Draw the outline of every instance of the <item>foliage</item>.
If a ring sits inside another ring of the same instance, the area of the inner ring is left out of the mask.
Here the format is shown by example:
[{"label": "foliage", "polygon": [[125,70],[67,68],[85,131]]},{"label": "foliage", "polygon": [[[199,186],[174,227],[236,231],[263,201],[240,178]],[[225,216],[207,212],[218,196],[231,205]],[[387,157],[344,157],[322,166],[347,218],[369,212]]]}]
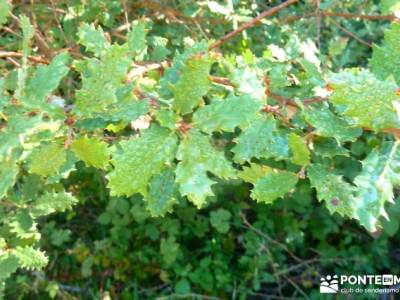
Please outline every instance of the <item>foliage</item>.
[{"label": "foliage", "polygon": [[[296,3],[259,22],[253,22],[245,32],[233,31],[233,39],[220,38],[280,1],[191,1],[65,1],[34,3],[29,7],[0,0],[1,51],[0,114],[0,298],[79,298],[152,299],[157,296],[199,298],[208,295],[224,299],[256,299],[257,295],[304,296],[304,290],[318,300],[315,287],[319,275],[326,273],[395,273],[400,270],[392,262],[399,262],[396,236],[399,226],[400,146],[400,85],[398,4],[393,1],[317,1],[325,14],[307,15],[316,9],[315,3]],[[391,18],[359,18],[359,14],[378,16],[380,10]],[[347,12],[350,17],[338,22],[334,12]],[[222,41],[219,48],[213,47],[216,40]],[[372,47],[364,39],[375,42]]]}]

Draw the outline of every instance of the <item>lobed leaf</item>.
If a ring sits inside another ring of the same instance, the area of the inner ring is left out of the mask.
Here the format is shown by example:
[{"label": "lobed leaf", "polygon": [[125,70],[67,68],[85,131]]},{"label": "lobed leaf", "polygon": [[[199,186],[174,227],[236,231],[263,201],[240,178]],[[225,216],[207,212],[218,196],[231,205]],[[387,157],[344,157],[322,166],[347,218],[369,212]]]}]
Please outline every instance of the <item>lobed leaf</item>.
[{"label": "lobed leaf", "polygon": [[364,70],[359,71],[355,70],[348,70],[331,76],[331,84],[334,92],[330,98],[331,102],[336,106],[339,113],[352,119],[356,125],[368,128],[378,132],[388,128],[396,128],[400,127],[400,118],[397,112],[396,108],[399,104],[400,100],[400,95],[397,94],[398,87],[393,79],[381,80],[376,78],[373,74],[368,71]]},{"label": "lobed leaf", "polygon": [[180,143],[177,154],[177,159],[180,161],[176,170],[176,180],[180,185],[180,191],[181,195],[185,196],[199,208],[205,205],[207,196],[212,196],[213,194],[211,187],[215,182],[208,177],[207,171],[223,179],[235,178],[236,174],[230,162],[225,158],[224,153],[216,150],[210,143],[209,137],[192,128],[184,140]]},{"label": "lobed leaf", "polygon": [[249,161],[253,158],[262,158],[269,159],[267,158],[284,159],[289,157],[289,147],[287,134],[277,128],[277,123],[275,119],[269,116],[268,117],[255,119],[248,128],[243,131],[236,140],[236,144],[232,149],[235,161],[242,163],[245,161]]},{"label": "lobed leaf", "polygon": [[33,150],[28,159],[28,168],[30,172],[40,175],[44,177],[58,174],[61,168],[67,160],[66,153],[64,147],[61,143],[55,143],[49,144],[43,144]]},{"label": "lobed leaf", "polygon": [[153,176],[159,173],[169,165],[170,165],[175,156],[177,144],[177,136],[167,129],[155,125],[145,131],[141,137],[135,138],[128,141],[121,142],[120,148],[113,157],[111,162],[115,169],[108,174],[109,183],[108,184],[112,195],[123,195],[130,196],[137,193],[147,196],[147,187],[148,183]]},{"label": "lobed leaf", "polygon": [[188,59],[182,69],[178,81],[170,87],[174,97],[173,107],[175,111],[180,114],[187,114],[192,112],[194,108],[202,102],[202,98],[208,91],[211,85],[209,77],[210,68],[213,61],[208,55],[201,55],[199,54]]},{"label": "lobed leaf", "polygon": [[[383,80],[387,79],[391,75],[394,77],[398,84],[400,84],[400,63],[399,59],[400,53],[400,24],[395,22],[391,24],[391,28],[385,31],[383,45],[374,45],[373,50],[372,57],[370,61],[372,71],[379,78]],[[395,7],[394,2],[392,6],[387,3],[388,11],[390,6],[391,7],[400,11],[400,5],[398,1],[393,1],[397,3]]]},{"label": "lobed leaf", "polygon": [[194,114],[193,118],[194,126],[207,133],[211,133],[215,131],[220,131],[233,132],[236,127],[243,129],[249,126],[256,117],[258,112],[262,107],[262,103],[245,94],[241,96],[237,96],[230,94],[225,100],[215,100],[210,104],[198,109]]},{"label": "lobed leaf", "polygon": [[109,152],[107,148],[107,144],[99,139],[93,138],[83,137],[76,140],[72,143],[71,149],[80,160],[84,161],[87,165],[95,167],[95,168],[104,169],[107,167],[109,160]]},{"label": "lobed leaf", "polygon": [[273,203],[274,200],[280,197],[282,197],[292,189],[294,188],[297,183],[298,179],[297,175],[291,172],[285,171],[280,171],[275,173],[271,172],[260,178],[255,184],[250,196],[258,202],[261,202],[269,204]]},{"label": "lobed leaf", "polygon": [[350,124],[345,119],[340,117],[336,115],[325,106],[321,105],[316,107],[308,107],[303,110],[302,113],[306,121],[310,124],[315,128],[316,134],[325,137],[332,137],[336,139],[339,144],[349,141],[355,141],[362,133],[362,129],[356,128]]}]

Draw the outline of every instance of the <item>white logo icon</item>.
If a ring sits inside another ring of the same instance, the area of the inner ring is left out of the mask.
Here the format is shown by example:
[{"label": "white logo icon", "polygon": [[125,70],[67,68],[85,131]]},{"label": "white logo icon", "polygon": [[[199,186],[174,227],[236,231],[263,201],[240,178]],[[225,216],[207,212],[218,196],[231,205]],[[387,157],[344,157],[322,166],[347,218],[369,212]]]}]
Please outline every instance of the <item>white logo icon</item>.
[{"label": "white logo icon", "polygon": [[329,275],[325,277],[327,278],[321,277],[320,289],[320,293],[337,293],[339,290],[338,277],[339,276],[335,275],[332,277]]},{"label": "white logo icon", "polygon": [[382,284],[385,285],[392,285],[394,284],[394,280],[393,275],[383,275],[382,278]]}]

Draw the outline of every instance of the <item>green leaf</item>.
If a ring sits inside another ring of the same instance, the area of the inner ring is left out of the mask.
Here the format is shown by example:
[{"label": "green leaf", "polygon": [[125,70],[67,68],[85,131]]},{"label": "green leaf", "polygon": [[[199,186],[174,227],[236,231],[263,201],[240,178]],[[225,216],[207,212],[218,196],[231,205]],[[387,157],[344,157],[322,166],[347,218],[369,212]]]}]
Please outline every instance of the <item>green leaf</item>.
[{"label": "green leaf", "polygon": [[176,241],[175,237],[170,236],[166,239],[162,237],[160,244],[160,252],[164,260],[167,265],[170,265],[175,262],[180,251],[179,246],[179,245]]},{"label": "green leaf", "polygon": [[145,199],[147,203],[147,207],[153,217],[159,217],[164,215],[172,210],[172,206],[177,203],[178,187],[175,182],[175,178],[174,169],[168,168],[161,173],[154,176],[151,180],[149,184],[149,190],[148,194]]},{"label": "green leaf", "polygon": [[62,179],[66,179],[69,175],[71,172],[76,170],[75,165],[78,160],[75,155],[71,151],[67,151],[66,154],[66,162],[62,165],[57,173],[57,174],[51,176],[46,178],[46,182],[50,184],[53,183],[57,183],[61,181]]},{"label": "green leaf", "polygon": [[[52,137],[52,134],[60,128],[60,122],[55,122],[44,119],[42,114],[31,116],[24,114],[18,109],[8,116],[8,121],[0,133],[0,157],[9,155],[14,149],[19,148],[23,145],[29,145],[32,139],[39,135],[43,138],[47,134]],[[37,141],[33,142],[37,144]]]},{"label": "green leaf", "polygon": [[234,157],[235,161],[240,162],[249,161],[253,158],[262,158],[269,159],[267,158],[284,159],[289,157],[289,148],[287,135],[284,132],[277,128],[277,122],[271,117],[267,117],[265,118],[259,118],[253,121],[249,128],[243,131],[235,141],[238,144],[233,147],[232,151],[235,155]]},{"label": "green leaf", "polygon": [[306,121],[312,125],[316,129],[316,133],[320,136],[327,137],[334,137],[340,144],[349,141],[355,141],[362,133],[362,129],[353,127],[344,119],[336,115],[330,111],[328,107],[323,105],[319,106],[313,107],[310,106],[303,110],[302,113]]},{"label": "green leaf", "polygon": [[7,22],[7,17],[10,11],[10,5],[7,0],[0,0],[0,27]]},{"label": "green leaf", "polygon": [[107,147],[107,143],[95,138],[82,137],[82,138],[75,140],[72,145],[71,149],[80,160],[84,161],[87,165],[95,167],[95,168],[104,169],[108,166],[109,156],[109,152]]},{"label": "green leaf", "polygon": [[280,197],[282,197],[292,189],[294,188],[297,183],[298,179],[297,175],[291,172],[285,171],[281,171],[274,173],[268,173],[256,182],[250,196],[258,202],[261,202],[269,204],[273,203],[274,200]]},{"label": "green leaf", "polygon": [[356,125],[369,128],[375,131],[381,131],[388,128],[396,128],[400,127],[400,120],[394,105],[399,105],[400,96],[396,94],[397,86],[393,79],[388,79],[384,81],[377,79],[371,72],[364,70],[359,71],[352,69],[331,76],[331,85],[334,91],[330,98],[331,102],[336,106],[338,111],[343,115],[352,118]]},{"label": "green leaf", "polygon": [[313,85],[318,86],[322,85],[324,82],[323,76],[322,76],[321,72],[317,66],[315,62],[314,63],[306,59],[300,59],[299,62],[304,69],[310,81]]},{"label": "green leaf", "polygon": [[165,109],[160,109],[155,112],[155,116],[160,125],[167,128],[174,130],[180,125],[178,124],[181,120],[181,118],[173,111]]},{"label": "green leaf", "polygon": [[258,164],[252,163],[250,163],[250,167],[244,166],[242,171],[238,172],[238,177],[242,179],[243,181],[248,182],[254,184],[261,178],[266,174],[272,171],[270,167]]},{"label": "green leaf", "polygon": [[232,214],[227,210],[223,209],[219,209],[210,213],[210,222],[213,227],[220,233],[224,234],[228,232],[230,228],[230,220],[232,216]]},{"label": "green leaf", "polygon": [[18,173],[19,173],[19,168],[15,159],[12,154],[12,156],[8,158],[1,159],[1,155],[0,158],[1,165],[0,172],[0,199],[6,196],[7,193],[9,189],[13,187],[16,181]]},{"label": "green leaf", "polygon": [[94,24],[83,24],[79,29],[77,35],[78,35],[79,43],[85,47],[89,51],[99,55],[103,52],[109,47],[109,43],[106,39],[103,30],[99,25],[96,29]]},{"label": "green leaf", "polygon": [[[381,0],[380,3],[380,9],[383,15],[384,14],[398,14],[400,11],[400,2],[397,0]],[[392,25],[396,25],[396,23],[392,23]]]},{"label": "green leaf", "polygon": [[37,231],[36,224],[31,214],[26,210],[21,210],[16,213],[16,215],[11,218],[10,223],[10,231],[15,234],[18,238],[27,239],[34,238],[35,236],[39,239],[39,234]]},{"label": "green leaf", "polygon": [[175,293],[183,295],[188,294],[190,294],[191,290],[190,282],[188,279],[184,278],[183,278],[176,282],[174,289]]},{"label": "green leaf", "polygon": [[386,203],[394,203],[394,198],[393,189],[400,185],[400,141],[395,142],[386,142],[378,149],[374,149],[362,162],[362,172],[353,180],[357,188],[355,195],[354,206],[356,210],[355,216],[360,222],[360,224],[370,231],[375,231],[379,224],[379,216],[388,217],[384,207]]},{"label": "green leaf", "polygon": [[43,144],[38,147],[34,149],[28,158],[28,168],[30,172],[46,177],[46,176],[55,175],[59,173],[60,169],[67,160],[66,153],[62,144],[58,142],[50,144]]},{"label": "green leaf", "polygon": [[3,109],[6,104],[7,100],[6,96],[4,94],[5,88],[4,90],[4,85],[5,81],[3,77],[2,79],[0,76],[0,115]]},{"label": "green leaf", "polygon": [[[399,59],[400,53],[400,24],[395,22],[391,24],[391,28],[385,31],[383,44],[379,46],[374,44],[372,58],[370,62],[372,70],[377,76],[379,78],[383,80],[391,75],[394,77],[398,84],[400,84],[400,63]],[[397,4],[397,10],[400,11],[400,2],[396,0]]]},{"label": "green leaf", "polygon": [[28,56],[30,52],[30,41],[34,34],[34,29],[31,24],[29,18],[24,15],[20,17],[20,23],[22,30],[23,34],[22,49],[23,50],[22,65],[18,70],[18,77],[17,88],[15,92],[15,98],[20,99],[23,95],[24,90],[27,76],[28,72]]},{"label": "green leaf", "polygon": [[343,216],[347,216],[359,220],[360,224],[370,231],[376,231],[380,224],[379,219],[381,216],[388,218],[385,208],[385,203],[394,203],[394,199],[393,189],[400,185],[400,142],[386,142],[379,148],[375,148],[362,162],[363,167],[361,173],[355,177],[353,186],[343,180],[342,176],[336,175],[326,166],[320,165],[313,165],[309,167],[307,173],[310,179],[311,183],[317,190],[318,199],[325,201],[328,209],[331,213],[336,212]]},{"label": "green leaf", "polygon": [[395,204],[388,207],[389,220],[383,219],[381,219],[381,224],[383,229],[385,233],[391,237],[392,237],[398,233],[400,226],[399,222],[400,210],[400,202],[398,197],[395,201]]},{"label": "green leaf", "polygon": [[151,53],[150,60],[153,61],[161,61],[166,59],[167,57],[171,52],[167,47],[168,41],[166,38],[158,36],[153,36],[149,37],[149,43],[152,48],[153,48]]},{"label": "green leaf", "polygon": [[339,213],[342,217],[346,216],[351,218],[355,215],[355,210],[353,206],[353,194],[355,191],[355,187],[344,181],[342,176],[336,174],[325,165],[319,164],[314,164],[307,168],[307,174],[312,186],[316,189],[318,201],[325,201],[325,204],[331,214],[335,212]]},{"label": "green leaf", "polygon": [[24,15],[20,17],[20,22],[23,34],[23,42],[22,46],[24,55],[28,55],[30,50],[29,45],[30,40],[34,35],[34,29],[30,22],[29,18]]},{"label": "green leaf", "polygon": [[176,170],[176,180],[180,185],[180,192],[183,196],[187,196],[189,200],[199,208],[205,205],[207,196],[212,196],[213,194],[211,187],[215,182],[208,177],[207,171],[223,179],[235,178],[236,174],[231,164],[225,157],[224,153],[216,150],[211,144],[208,136],[204,135],[195,129],[191,129],[179,146],[176,159],[180,160]]},{"label": "green leaf", "polygon": [[60,117],[64,117],[64,112],[62,107],[51,103],[47,99],[51,92],[55,90],[59,86],[60,82],[67,74],[69,70],[67,64],[70,58],[69,54],[65,52],[56,56],[48,66],[39,66],[34,74],[27,82],[24,95],[21,99],[22,103],[28,108],[36,109],[37,108],[50,113],[58,108]]},{"label": "green leaf", "polygon": [[262,103],[254,99],[248,95],[236,96],[232,93],[224,100],[215,100],[210,104],[198,109],[194,114],[193,121],[194,119],[194,126],[207,133],[210,133],[214,131],[220,131],[233,132],[236,127],[243,129],[249,126],[255,117],[257,113],[262,107]]},{"label": "green leaf", "polygon": [[123,107],[119,106],[118,103],[121,99],[119,98],[121,91],[126,86],[124,82],[130,65],[132,63],[128,56],[129,50],[127,46],[113,45],[102,52],[99,58],[92,58],[77,62],[75,67],[82,75],[82,88],[76,91],[75,111],[78,115],[87,118],[110,116],[110,108],[113,114],[120,113],[127,110],[125,104],[132,104],[132,99],[125,102]]},{"label": "green leaf", "polygon": [[289,136],[288,143],[289,141],[289,147],[292,153],[291,160],[292,162],[301,166],[304,166],[308,164],[310,160],[310,152],[307,146],[307,145],[306,141],[296,134],[292,132]]},{"label": "green leaf", "polygon": [[188,59],[182,69],[178,80],[175,84],[171,86],[171,90],[174,96],[173,106],[176,112],[182,114],[187,114],[192,112],[194,108],[202,102],[202,98],[208,91],[211,85],[209,77],[210,68],[213,61],[208,55],[203,55],[199,54]]},{"label": "green leaf", "polygon": [[41,216],[48,215],[55,212],[63,212],[72,208],[76,204],[78,203],[78,199],[71,194],[64,191],[59,192],[48,192],[39,197],[35,202],[34,215],[37,216]]},{"label": "green leaf", "polygon": [[326,158],[331,158],[335,156],[349,156],[349,150],[341,146],[340,145],[335,139],[331,139],[321,138],[315,137],[313,141],[313,149],[314,149],[313,153],[316,155]]},{"label": "green leaf", "polygon": [[32,248],[34,247],[24,246],[26,247],[16,247],[18,248],[12,250],[12,254],[14,254],[17,258],[22,266],[23,267],[29,269],[34,269],[39,270],[43,268],[47,265],[48,261],[48,259],[43,252],[37,249]]},{"label": "green leaf", "polygon": [[185,48],[185,51],[182,53],[177,52],[174,56],[172,66],[166,69],[164,76],[160,79],[161,89],[160,91],[162,96],[166,98],[170,98],[173,97],[171,87],[177,82],[180,77],[180,74],[188,59],[193,56],[203,53],[207,52],[208,47],[208,43],[206,41],[202,41],[202,42],[194,44],[193,46]]},{"label": "green leaf", "polygon": [[6,279],[11,276],[11,274],[15,272],[17,269],[19,265],[19,261],[18,260],[15,256],[10,253],[2,253],[0,256],[0,282]]},{"label": "green leaf", "polygon": [[148,23],[146,21],[142,20],[136,20],[132,22],[132,24],[131,29],[127,36],[128,40],[129,49],[136,55],[142,54],[146,49],[147,45],[146,40],[146,36],[148,31],[146,28]]},{"label": "green leaf", "polygon": [[140,193],[145,196],[147,195],[147,186],[152,176],[159,173],[171,163],[175,155],[177,144],[177,136],[167,129],[155,126],[145,131],[141,137],[132,139],[128,141],[121,142],[120,148],[115,154],[112,159],[112,164],[115,168],[108,176],[109,181],[108,186],[111,190],[111,195],[125,195],[130,196],[136,193]]}]

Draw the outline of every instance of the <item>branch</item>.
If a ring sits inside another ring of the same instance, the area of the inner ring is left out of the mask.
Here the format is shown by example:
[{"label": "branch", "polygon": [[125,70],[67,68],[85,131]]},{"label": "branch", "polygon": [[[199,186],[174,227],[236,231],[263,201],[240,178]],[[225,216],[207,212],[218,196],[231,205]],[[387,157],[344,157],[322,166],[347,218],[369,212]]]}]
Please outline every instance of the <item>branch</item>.
[{"label": "branch", "polygon": [[259,21],[276,13],[292,4],[293,4],[299,1],[297,0],[288,0],[288,1],[269,9],[265,11],[255,18],[246,23],[243,24],[235,30],[230,32],[212,44],[209,48],[209,50],[219,47],[227,41],[233,37],[239,34],[245,30],[256,25]]},{"label": "branch", "polygon": [[325,12],[320,13],[325,16],[334,17],[340,17],[348,19],[352,19],[357,18],[357,19],[376,20],[383,20],[392,21],[398,19],[395,15],[391,14],[392,15],[364,15],[349,13],[343,13]]},{"label": "branch", "polygon": [[159,107],[158,100],[154,97],[150,95],[149,95],[144,92],[138,87],[134,90],[135,95],[139,97],[142,100],[147,100],[149,102],[150,106],[155,107]]},{"label": "branch", "polygon": [[279,242],[275,240],[270,237],[264,232],[256,228],[251,224],[249,222],[247,219],[245,214],[241,212],[240,216],[245,226],[243,227],[247,228],[246,227],[265,239],[272,244],[273,244],[279,247],[287,253],[296,261],[299,263],[303,263],[304,262],[301,258],[297,257],[294,253],[290,251],[286,245]]},{"label": "branch", "polygon": [[399,18],[392,14],[388,15],[366,15],[351,13],[339,13],[335,12],[319,11],[318,14],[314,13],[307,14],[288,17],[284,22],[288,23],[299,20],[299,19],[317,17],[338,17],[348,19],[360,19],[374,21],[390,21],[399,20]]},{"label": "branch", "polygon": [[[34,37],[37,45],[39,49],[43,53],[46,58],[52,58],[53,54],[45,39],[40,32],[38,27],[36,23],[36,19],[35,16],[32,16],[31,20],[33,24],[32,25],[34,29]],[[12,13],[10,13],[11,18],[21,27],[20,20],[19,18]]]},{"label": "branch", "polygon": [[[22,53],[10,51],[0,51],[0,58],[20,58],[24,55]],[[28,56],[28,60],[29,60],[36,63],[49,64],[50,62],[46,59],[30,55]]]},{"label": "branch", "polygon": [[365,45],[370,48],[372,48],[372,44],[362,39],[355,34],[344,27],[342,26],[338,23],[332,20],[333,23],[341,30],[349,36],[353,38],[357,41],[364,45]]}]

